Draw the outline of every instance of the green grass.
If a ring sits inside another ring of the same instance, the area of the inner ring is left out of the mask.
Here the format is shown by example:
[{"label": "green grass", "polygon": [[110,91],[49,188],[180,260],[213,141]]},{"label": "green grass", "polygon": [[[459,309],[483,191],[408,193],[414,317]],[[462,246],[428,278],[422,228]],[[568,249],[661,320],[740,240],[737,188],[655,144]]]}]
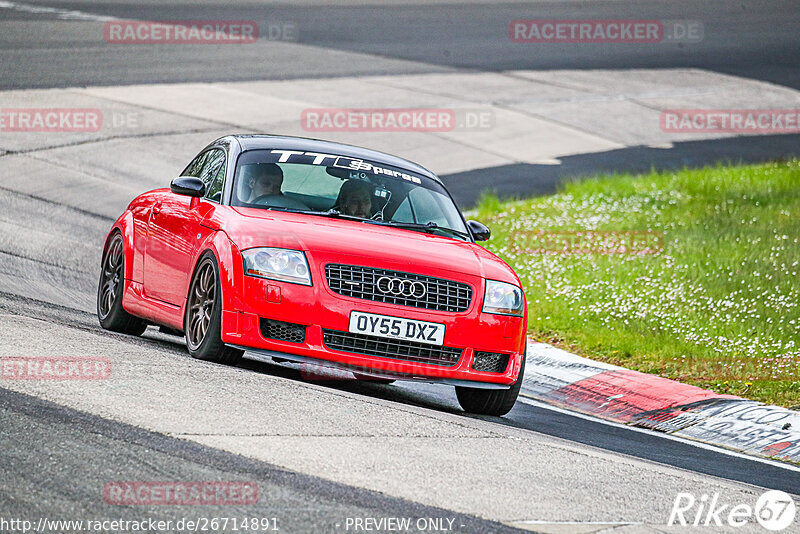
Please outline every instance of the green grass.
[{"label": "green grass", "polygon": [[[558,195],[525,200],[503,201],[487,194],[469,216],[488,224],[494,234],[486,247],[504,258],[520,274],[529,304],[529,331],[533,337],[603,361],[701,386],[712,390],[790,407],[800,405],[800,198],[800,159],[787,162],[742,166],[728,166],[641,175],[602,176],[568,183]],[[655,254],[542,253],[524,246],[533,230],[644,230],[663,233],[663,250]]]}]

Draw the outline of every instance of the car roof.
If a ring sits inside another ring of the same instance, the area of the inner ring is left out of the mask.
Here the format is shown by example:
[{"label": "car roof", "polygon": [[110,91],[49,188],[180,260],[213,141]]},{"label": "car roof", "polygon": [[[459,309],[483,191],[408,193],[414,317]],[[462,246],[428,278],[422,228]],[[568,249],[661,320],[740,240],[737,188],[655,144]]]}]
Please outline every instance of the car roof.
[{"label": "car roof", "polygon": [[378,151],[356,146],[315,139],[299,137],[261,134],[241,134],[223,137],[216,141],[212,145],[226,138],[233,138],[238,141],[243,151],[258,149],[286,149],[329,153],[386,164],[409,170],[430,178],[440,183],[442,182],[434,173],[422,166],[411,161]]}]

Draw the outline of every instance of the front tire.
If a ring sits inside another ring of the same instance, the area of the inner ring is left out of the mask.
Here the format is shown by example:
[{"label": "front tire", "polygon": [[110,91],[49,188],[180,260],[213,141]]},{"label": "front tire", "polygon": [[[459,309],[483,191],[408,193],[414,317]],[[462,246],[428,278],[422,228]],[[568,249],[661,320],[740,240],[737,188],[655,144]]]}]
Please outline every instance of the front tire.
[{"label": "front tire", "polygon": [[125,334],[138,336],[145,332],[147,322],[128,313],[122,306],[125,276],[125,256],[124,241],[121,233],[115,232],[103,256],[97,295],[97,314],[100,325],[104,329]]},{"label": "front tire", "polygon": [[513,407],[518,397],[523,380],[525,366],[526,352],[525,349],[517,380],[508,390],[492,390],[455,386],[456,393],[459,403],[464,410],[469,413],[484,415],[502,416],[508,413]]},{"label": "front tire", "polygon": [[226,346],[221,339],[221,322],[222,298],[218,264],[215,257],[210,251],[201,257],[192,280],[187,301],[184,325],[185,338],[190,355],[197,359],[231,365],[237,364],[242,359],[243,351]]}]

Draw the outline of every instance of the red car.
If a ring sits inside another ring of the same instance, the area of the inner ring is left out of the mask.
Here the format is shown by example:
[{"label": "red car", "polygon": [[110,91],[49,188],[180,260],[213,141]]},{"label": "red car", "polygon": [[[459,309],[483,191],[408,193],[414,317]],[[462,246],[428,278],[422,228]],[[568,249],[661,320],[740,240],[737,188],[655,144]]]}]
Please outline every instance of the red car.
[{"label": "red car", "polygon": [[506,263],[474,242],[489,239],[489,228],[464,218],[438,177],[419,165],[380,152],[319,140],[261,135],[224,136],[206,147],[167,188],[138,195],[114,224],[105,242],[97,302],[98,317],[103,328],[140,336],[150,323],[184,336],[192,357],[235,365],[246,351],[262,356],[343,368],[361,378],[389,382],[396,379],[421,380],[454,385],[460,405],[469,412],[502,416],[511,409],[519,393],[524,367],[527,309],[519,278]]}]

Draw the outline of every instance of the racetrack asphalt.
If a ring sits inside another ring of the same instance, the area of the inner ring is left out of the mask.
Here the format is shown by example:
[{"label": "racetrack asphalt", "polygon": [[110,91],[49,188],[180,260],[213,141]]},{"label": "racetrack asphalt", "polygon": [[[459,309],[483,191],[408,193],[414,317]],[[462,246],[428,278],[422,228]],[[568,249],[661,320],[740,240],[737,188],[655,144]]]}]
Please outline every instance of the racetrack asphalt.
[{"label": "racetrack asphalt", "polygon": [[[177,455],[169,458],[169,471],[140,469],[135,454],[129,462],[123,457],[130,446],[142,444],[125,436],[131,425],[161,435],[161,443],[190,442],[220,449],[287,471],[342,483],[328,487],[333,494],[357,487],[463,514],[519,525],[523,521],[637,523],[644,529],[664,527],[672,501],[678,492],[719,492],[727,502],[751,502],[760,494],[759,486],[794,491],[800,483],[800,471],[661,438],[658,434],[636,432],[521,403],[505,418],[465,417],[457,407],[450,387],[391,384],[304,382],[298,370],[248,359],[235,369],[189,359],[180,340],[151,330],[142,339],[101,332],[91,314],[8,296],[0,305],[0,323],[5,339],[0,356],[90,356],[110,358],[112,369],[110,380],[67,383],[3,380],[3,388],[50,401],[42,402],[10,394],[8,398],[25,405],[26,427],[4,426],[4,435],[12,454],[30,458],[28,463],[10,462],[13,480],[48,480],[63,494],[70,496],[73,513],[61,519],[84,519],[103,514],[102,484],[122,480],[195,480],[204,473],[212,480],[224,480],[232,471],[196,471],[206,449],[188,458]],[[116,463],[93,462],[90,469],[75,470],[76,482],[69,486],[67,474],[98,447],[97,439],[82,432],[95,426],[114,429],[122,422],[124,429],[113,434]],[[45,510],[52,497],[15,482],[5,486],[12,499],[42,499],[37,510]],[[70,420],[94,422],[63,428],[48,418],[62,406],[91,415],[68,415]],[[26,452],[42,447],[68,452],[45,463]],[[280,516],[290,522],[324,520],[324,514],[308,518],[289,505]],[[170,517],[187,516],[185,506],[164,512]],[[273,492],[265,490],[263,499],[268,506]],[[42,431],[45,427],[58,428],[59,435]],[[153,453],[139,448],[140,454],[149,459]],[[65,444],[59,432],[72,437]],[[163,445],[179,449],[186,444]]]},{"label": "racetrack asphalt", "polygon": [[[10,467],[0,493],[0,515],[28,513],[62,519],[117,515],[124,517],[210,515],[212,510],[112,509],[102,502],[101,485],[122,478],[175,480],[253,477],[267,498],[254,511],[279,510],[288,532],[336,531],[335,517],[448,514],[467,525],[464,532],[501,531],[494,521],[545,532],[575,531],[563,522],[579,522],[585,530],[674,531],[665,524],[677,492],[719,493],[730,503],[753,503],[765,487],[800,493],[800,473],[794,469],[615,426],[522,402],[505,418],[466,417],[458,408],[451,388],[399,383],[392,385],[303,382],[296,369],[248,359],[235,369],[191,360],[180,340],[151,330],[141,339],[102,332],[92,314],[102,239],[116,216],[136,193],[162,185],[204,144],[231,128],[215,119],[183,115],[181,122],[159,109],[136,108],[154,132],[115,139],[102,131],[100,144],[81,140],[58,149],[59,136],[3,136],[0,170],[0,356],[102,356],[113,360],[112,378],[101,383],[53,383],[3,380],[0,401],[3,464]],[[286,78],[435,75],[496,69],[605,68],[609,79],[622,67],[698,67],[796,88],[797,3],[777,2],[756,11],[755,4],[690,7],[690,3],[643,3],[627,14],[707,20],[707,46],[694,57],[685,48],[600,51],[588,48],[566,59],[564,49],[552,49],[539,56],[492,41],[485,31],[510,18],[573,16],[577,3],[432,6],[427,17],[401,3],[388,9],[244,7],[234,12],[206,1],[192,12],[193,18],[249,18],[296,21],[303,36],[300,43],[264,43],[271,47],[256,49],[246,79],[280,81]],[[4,31],[0,40],[0,64],[6,89],[242,79],[226,49],[120,50],[85,44],[85,27],[55,15],[0,8]],[[488,178],[501,184],[503,193],[549,192],[568,174],[642,167],[652,160],[672,167],[686,161],[716,161],[720,154],[754,160],[797,151],[795,136],[689,140],[666,148],[626,146],[564,156],[559,166],[530,162],[472,166],[444,177],[468,205]],[[118,2],[35,3],[114,16],[167,19],[183,15],[185,8]],[[579,7],[583,15],[614,18],[619,2],[591,2]],[[417,29],[413,46],[397,27],[386,28],[385,20],[400,20]],[[423,161],[421,144],[407,140],[402,155]],[[76,30],[75,40],[60,42],[57,36]],[[710,30],[718,25],[728,29],[717,39]],[[774,86],[775,95],[795,95]],[[23,98],[10,91],[3,98]]]},{"label": "racetrack asphalt", "polygon": [[[0,516],[5,519],[18,518],[37,524],[40,518],[56,521],[122,520],[133,521],[172,521],[174,532],[180,519],[195,521],[214,518],[241,521],[246,518],[266,519],[270,528],[286,532],[334,532],[346,529],[348,518],[385,517],[410,518],[414,521],[442,521],[456,532],[520,532],[513,527],[448,511],[286,470],[261,462],[74,410],[33,397],[0,388],[0,424],[3,428],[4,446],[0,450],[0,460],[4,466],[3,490],[0,494]],[[158,480],[185,481],[247,482],[257,484],[259,498],[255,504],[189,506],[150,504],[127,506],[108,503],[104,498],[104,486],[114,483]]]},{"label": "racetrack asphalt", "polygon": [[[403,0],[268,2],[246,0],[234,3],[214,0],[172,2],[109,0],[41,0],[25,2],[4,2],[22,7],[0,9],[4,30],[0,36],[0,89],[182,82],[348,77],[382,74],[398,75],[431,72],[577,69],[700,68],[800,89],[800,59],[796,53],[800,40],[796,30],[800,17],[800,6],[792,0],[773,0],[702,3],[687,0],[626,2],[622,0],[510,1],[502,2],[439,0],[424,2]],[[519,19],[633,19],[699,21],[704,28],[699,42],[671,42],[593,46],[566,44],[528,45],[510,42],[508,22]],[[163,47],[158,45],[108,46],[102,39],[102,25],[107,17],[141,20],[249,20],[259,24],[261,39],[256,45]],[[269,27],[293,24],[296,30],[285,40],[269,40]],[[51,7],[57,11],[31,13],[27,5]],[[74,10],[93,17],[75,17]]]}]

